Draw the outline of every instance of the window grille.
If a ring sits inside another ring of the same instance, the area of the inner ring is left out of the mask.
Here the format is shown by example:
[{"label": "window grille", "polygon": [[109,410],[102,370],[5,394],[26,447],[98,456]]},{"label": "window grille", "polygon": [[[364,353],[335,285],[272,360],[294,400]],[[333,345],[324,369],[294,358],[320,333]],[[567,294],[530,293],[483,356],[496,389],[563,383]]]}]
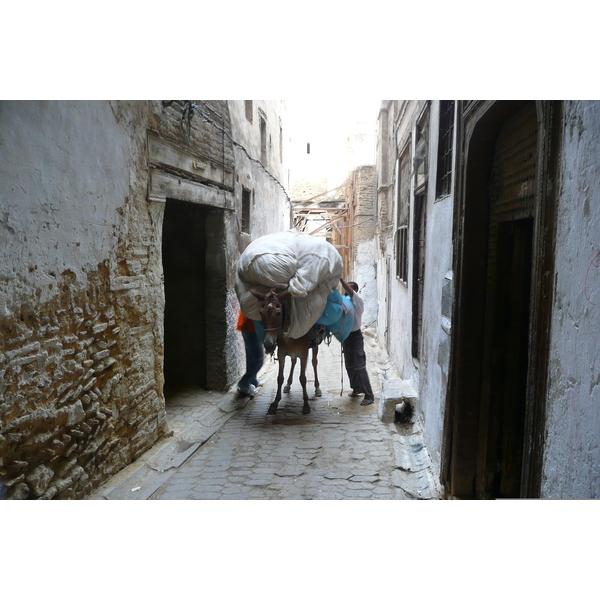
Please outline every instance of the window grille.
[{"label": "window grille", "polygon": [[436,194],[437,198],[449,195],[451,193],[452,177],[453,148],[454,115],[455,109],[455,101],[446,101],[440,101],[440,118],[439,133],[438,164],[436,190]]},{"label": "window grille", "polygon": [[397,278],[404,283],[407,283],[408,279],[408,226],[402,226],[398,228],[397,235],[397,265]]},{"label": "window grille", "polygon": [[413,159],[413,164],[415,180],[415,193],[424,189],[427,183],[428,167],[428,149],[429,127],[429,108],[427,107],[417,125],[416,130],[415,155]]},{"label": "window grille", "polygon": [[404,151],[397,163],[396,208],[396,275],[399,280],[406,285],[408,285],[408,231],[410,204],[410,188],[411,166],[410,162],[411,148],[410,143]]}]

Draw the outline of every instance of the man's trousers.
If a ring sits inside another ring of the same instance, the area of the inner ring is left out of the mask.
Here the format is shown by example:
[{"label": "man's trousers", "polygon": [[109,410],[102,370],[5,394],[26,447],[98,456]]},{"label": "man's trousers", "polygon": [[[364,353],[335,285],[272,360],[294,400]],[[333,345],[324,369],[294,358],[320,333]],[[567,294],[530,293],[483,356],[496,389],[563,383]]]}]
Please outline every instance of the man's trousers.
[{"label": "man's trousers", "polygon": [[364,341],[362,333],[359,329],[351,333],[342,344],[345,364],[352,389],[358,393],[364,393],[366,398],[371,398],[374,396],[366,367],[366,356],[364,350]]}]

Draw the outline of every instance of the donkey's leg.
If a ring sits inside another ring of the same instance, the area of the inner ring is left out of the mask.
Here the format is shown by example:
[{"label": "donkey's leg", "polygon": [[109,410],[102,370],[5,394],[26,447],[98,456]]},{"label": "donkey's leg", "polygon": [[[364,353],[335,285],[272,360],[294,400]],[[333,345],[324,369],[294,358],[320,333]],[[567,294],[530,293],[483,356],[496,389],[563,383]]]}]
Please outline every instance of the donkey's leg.
[{"label": "donkey's leg", "polygon": [[291,358],[291,368],[288,380],[284,388],[283,389],[283,393],[288,393],[290,392],[293,376],[294,371],[297,360],[296,356],[295,358]]},{"label": "donkey's leg", "polygon": [[308,395],[306,387],[307,380],[306,373],[306,368],[308,360],[308,347],[300,358],[301,364],[300,378],[300,382],[302,387],[303,395],[303,402],[304,400],[302,411],[303,414],[309,414],[311,410],[308,401]]},{"label": "donkey's leg", "polygon": [[281,393],[282,386],[284,379],[284,369],[286,354],[278,350],[279,369],[277,381],[278,385],[275,399],[270,405],[268,410],[268,414],[275,414],[282,394]]},{"label": "donkey's leg", "polygon": [[315,395],[315,397],[321,397],[322,395],[318,378],[317,368],[318,362],[317,358],[318,352],[318,345],[313,348],[312,359],[312,363],[314,371]]}]

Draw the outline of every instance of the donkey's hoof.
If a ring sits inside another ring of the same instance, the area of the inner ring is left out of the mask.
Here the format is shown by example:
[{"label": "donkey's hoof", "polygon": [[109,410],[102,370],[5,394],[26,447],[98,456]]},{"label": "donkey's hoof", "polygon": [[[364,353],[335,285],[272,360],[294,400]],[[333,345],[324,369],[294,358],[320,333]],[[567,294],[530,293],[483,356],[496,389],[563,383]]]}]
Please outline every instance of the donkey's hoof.
[{"label": "donkey's hoof", "polygon": [[290,393],[290,388],[291,390],[290,386],[285,386],[283,389],[283,393]]},{"label": "donkey's hoof", "polygon": [[272,414],[270,415],[276,414],[277,408],[277,406],[273,404],[271,404],[268,409],[268,414]]},{"label": "donkey's hoof", "polygon": [[322,397],[322,393],[320,389],[316,389],[315,392],[315,397]]},{"label": "donkey's hoof", "polygon": [[309,414],[311,411],[310,406],[306,405],[304,407],[303,405],[302,413],[305,414]]}]

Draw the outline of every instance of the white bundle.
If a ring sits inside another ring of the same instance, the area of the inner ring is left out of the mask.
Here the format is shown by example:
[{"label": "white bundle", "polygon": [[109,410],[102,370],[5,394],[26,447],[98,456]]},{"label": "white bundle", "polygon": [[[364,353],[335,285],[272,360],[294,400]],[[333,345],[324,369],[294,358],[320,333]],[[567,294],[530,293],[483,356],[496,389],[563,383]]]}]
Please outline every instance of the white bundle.
[{"label": "white bundle", "polygon": [[240,257],[236,274],[236,291],[243,313],[251,319],[260,320],[260,301],[248,291],[253,288],[264,293],[275,287],[280,291],[289,290],[292,295],[290,305],[289,326],[283,333],[286,337],[298,338],[303,336],[321,316],[326,304],[328,294],[338,285],[342,272],[342,259],[336,248],[325,240],[292,230],[263,236],[251,243]]}]

